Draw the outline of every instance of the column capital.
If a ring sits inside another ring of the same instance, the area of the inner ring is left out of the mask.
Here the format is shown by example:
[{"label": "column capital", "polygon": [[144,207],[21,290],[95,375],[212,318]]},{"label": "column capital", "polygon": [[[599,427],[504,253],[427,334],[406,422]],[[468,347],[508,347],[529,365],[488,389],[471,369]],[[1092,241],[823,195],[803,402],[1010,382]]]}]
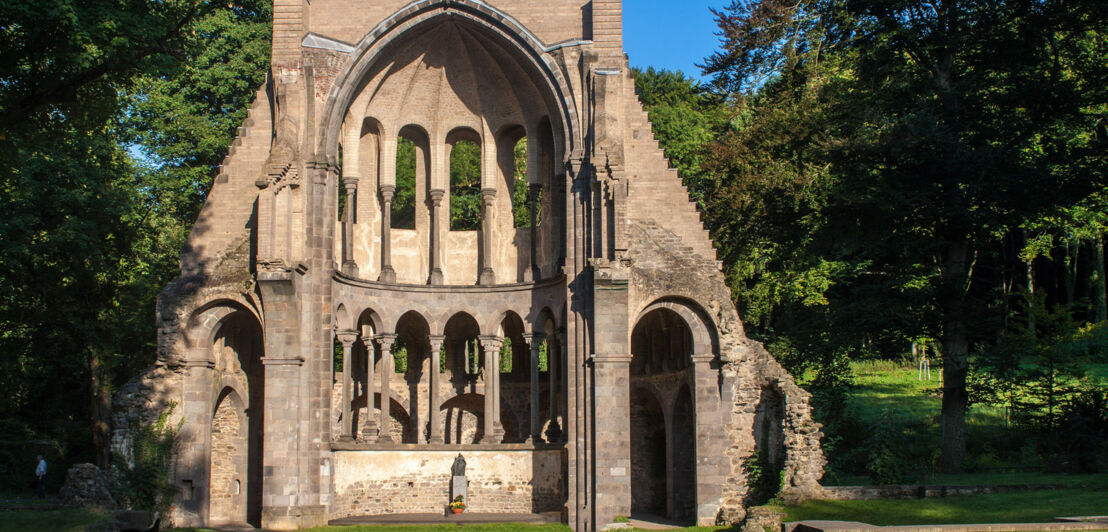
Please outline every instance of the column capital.
[{"label": "column capital", "polygon": [[691,355],[691,359],[694,364],[710,364],[716,357],[714,354],[709,353],[705,354],[695,354]]},{"label": "column capital", "polygon": [[527,343],[533,348],[537,345],[542,343],[546,336],[545,333],[535,332],[530,333],[523,333],[522,336]]},{"label": "column capital", "polygon": [[394,195],[396,189],[395,185],[390,185],[386,184],[379,186],[379,192],[383,201],[387,202],[391,202]]},{"label": "column capital", "polygon": [[391,353],[392,347],[397,339],[397,335],[392,333],[382,333],[375,336],[374,339],[379,345],[383,352]]},{"label": "column capital", "polygon": [[542,191],[543,185],[541,184],[532,183],[528,185],[528,191],[531,195],[533,197],[537,196]]},{"label": "column capital", "polygon": [[431,203],[434,207],[439,207],[441,204],[441,202],[445,195],[445,190],[441,189],[431,189],[429,192],[428,198]]},{"label": "column capital", "polygon": [[336,331],[336,336],[345,348],[350,348],[354,341],[358,338],[358,334],[356,331],[348,329],[341,329]]},{"label": "column capital", "polygon": [[441,347],[445,341],[446,337],[445,335],[429,335],[428,337],[429,343],[433,351],[437,348],[441,348]]},{"label": "column capital", "polygon": [[503,346],[504,337],[495,336],[479,336],[479,340],[482,346],[485,351],[498,350]]},{"label": "column capital", "polygon": [[481,193],[483,200],[487,202],[491,202],[495,198],[497,194],[497,188],[482,188]]},{"label": "column capital", "polygon": [[342,178],[342,183],[347,191],[353,191],[356,187],[359,181],[359,178],[355,176],[347,176]]}]

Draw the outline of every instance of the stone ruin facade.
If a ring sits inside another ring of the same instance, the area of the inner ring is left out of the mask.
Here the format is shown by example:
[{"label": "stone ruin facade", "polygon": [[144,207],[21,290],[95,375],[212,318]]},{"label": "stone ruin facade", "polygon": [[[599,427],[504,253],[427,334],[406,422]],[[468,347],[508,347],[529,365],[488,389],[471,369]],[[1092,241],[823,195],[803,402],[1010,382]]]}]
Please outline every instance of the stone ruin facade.
[{"label": "stone ruin facade", "polygon": [[[824,462],[806,394],[760,345],[746,338],[707,232],[678,177],[654,139],[623,52],[621,0],[312,0],[275,0],[271,74],[232,145],[181,256],[181,275],[158,300],[158,363],[121,390],[116,399],[115,444],[126,455],[132,428],[170,407],[181,423],[173,480],[179,490],[172,518],[178,526],[244,522],[274,530],[318,526],[336,518],[391,513],[442,513],[449,498],[451,463],[460,452],[466,458],[470,513],[541,513],[580,530],[598,529],[618,516],[653,515],[699,524],[741,522],[752,499],[747,479],[752,459],[781,476],[785,495],[798,498],[817,493]],[[479,184],[459,185],[450,164],[462,144],[477,152]],[[456,194],[480,205],[477,227],[456,227]],[[411,179],[398,179],[398,168],[408,168]]]}]

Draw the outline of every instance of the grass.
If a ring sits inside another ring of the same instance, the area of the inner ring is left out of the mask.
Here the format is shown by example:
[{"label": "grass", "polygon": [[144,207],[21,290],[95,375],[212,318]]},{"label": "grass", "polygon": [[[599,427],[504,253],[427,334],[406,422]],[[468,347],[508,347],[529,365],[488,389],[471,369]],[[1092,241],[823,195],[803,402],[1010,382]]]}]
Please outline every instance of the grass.
[{"label": "grass", "polygon": [[[499,523],[497,524],[468,524],[462,525],[456,524],[434,525],[364,525],[334,526],[306,529],[301,532],[373,532],[377,531],[396,532],[455,532],[463,527],[467,532],[508,532],[520,530],[543,532],[572,532],[568,526],[559,524],[541,524]],[[173,530],[170,532],[215,532],[210,529],[202,528],[182,528]]]},{"label": "grass", "polygon": [[938,499],[922,499],[851,501],[810,501],[798,506],[785,508],[788,520],[834,520],[857,521],[884,526],[922,524],[1050,522],[1056,517],[1067,516],[1108,514],[1108,493],[1102,484],[1099,489],[1072,489],[979,495]]},{"label": "grass", "polygon": [[110,521],[110,514],[101,510],[79,509],[43,510],[0,510],[0,532],[34,532],[38,531],[61,532],[83,532],[86,528]]}]

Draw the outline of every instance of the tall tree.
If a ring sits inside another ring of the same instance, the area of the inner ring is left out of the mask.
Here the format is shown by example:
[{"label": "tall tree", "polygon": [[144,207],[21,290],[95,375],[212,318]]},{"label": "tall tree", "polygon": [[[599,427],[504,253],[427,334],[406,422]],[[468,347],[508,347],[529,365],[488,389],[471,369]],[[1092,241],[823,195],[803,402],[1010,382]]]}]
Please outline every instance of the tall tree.
[{"label": "tall tree", "polygon": [[803,89],[822,62],[832,62],[842,69],[832,111],[822,127],[836,139],[821,153],[835,182],[823,213],[827,218],[825,238],[843,242],[872,275],[892,276],[906,268],[921,270],[917,287],[933,311],[923,316],[940,335],[943,355],[942,468],[949,471],[959,470],[965,453],[966,378],[971,344],[981,333],[975,326],[978,302],[970,296],[980,252],[1026,219],[1082,198],[1103,178],[1104,159],[1095,152],[1095,128],[1103,116],[1108,6],[1096,1],[1006,1],[802,0],[795,2],[737,0],[716,13],[721,30],[722,50],[707,59],[705,66],[719,88],[750,94],[771,83]]},{"label": "tall tree", "polygon": [[[54,439],[74,459],[93,460],[105,467],[109,460],[109,411],[113,387],[153,359],[155,334],[152,318],[156,293],[176,273],[176,253],[210,177],[244,112],[242,86],[249,85],[246,103],[264,76],[268,36],[268,3],[188,1],[18,0],[0,5],[0,151],[0,293],[0,346],[4,391],[2,417],[42,439]],[[244,45],[233,41],[237,27],[254,18],[262,24],[250,39],[263,44],[219,50],[218,44]],[[177,104],[161,108],[172,120],[158,123],[154,114],[143,115],[144,106],[161,103],[154,79],[166,88],[161,94],[178,98]],[[214,116],[229,116],[207,140],[218,149],[195,140]],[[178,158],[169,157],[151,147],[170,145],[169,136],[177,140]],[[242,49],[263,51],[248,62],[231,62]],[[195,72],[229,74],[188,77],[184,63]],[[172,165],[194,171],[182,180]],[[138,162],[131,155],[137,150],[145,154]]]}]

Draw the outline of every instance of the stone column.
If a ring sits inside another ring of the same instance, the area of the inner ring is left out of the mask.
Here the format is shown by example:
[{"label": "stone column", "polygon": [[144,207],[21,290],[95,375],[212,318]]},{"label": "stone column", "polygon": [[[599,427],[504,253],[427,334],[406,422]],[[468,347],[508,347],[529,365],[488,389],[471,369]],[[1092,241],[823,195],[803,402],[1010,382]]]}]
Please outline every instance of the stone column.
[{"label": "stone column", "polygon": [[443,274],[441,266],[441,244],[439,218],[439,208],[446,191],[442,189],[432,189],[429,194],[430,214],[430,225],[431,237],[430,246],[431,266],[428,284],[433,285],[443,285]]},{"label": "stone column", "polygon": [[547,340],[548,353],[549,409],[550,424],[546,434],[546,441],[550,443],[557,443],[561,437],[561,429],[558,419],[559,389],[560,385],[559,370],[559,366],[562,362],[562,343],[559,336],[555,336],[555,341],[553,345]]},{"label": "stone column", "polygon": [[342,390],[342,420],[340,433],[338,441],[343,442],[349,442],[353,440],[352,435],[351,402],[351,362],[352,346],[357,337],[357,333],[352,330],[342,330],[337,333],[337,336],[342,345],[343,349]]},{"label": "stone column", "polygon": [[596,354],[592,356],[594,380],[593,389],[594,393],[595,423],[594,439],[595,451],[595,500],[598,523],[610,522],[616,515],[628,515],[631,509],[630,491],[626,489],[631,483],[631,456],[628,444],[630,440],[629,365],[632,358],[630,354],[614,353],[610,354]]},{"label": "stone column", "polygon": [[381,348],[382,358],[380,402],[379,434],[378,441],[384,443],[393,443],[391,435],[391,418],[390,414],[391,398],[391,390],[390,385],[391,375],[394,371],[394,362],[392,349],[396,339],[396,334],[381,334],[376,337]]},{"label": "stone column", "polygon": [[695,461],[697,524],[703,524],[712,522],[721,504],[723,484],[728,474],[729,467],[725,462],[724,453],[728,444],[725,438],[721,438],[718,432],[720,422],[719,371],[711,366],[716,357],[710,353],[692,355],[693,369],[693,408],[695,419]]},{"label": "stone column", "polygon": [[343,261],[341,267],[343,273],[349,276],[355,276],[357,273],[357,266],[354,260],[353,237],[353,229],[355,221],[355,195],[359,179],[356,177],[344,177],[342,181],[346,192],[346,203],[344,208]]},{"label": "stone column", "polygon": [[446,336],[432,334],[429,338],[431,352],[429,357],[430,363],[429,418],[430,428],[429,443],[444,443],[440,415],[439,389],[440,383],[440,365],[441,349]]},{"label": "stone column", "polygon": [[542,189],[541,184],[533,184],[528,186],[528,194],[530,217],[530,256],[529,260],[530,264],[529,275],[529,281],[538,281],[541,277],[541,272],[537,260],[538,241],[537,212],[537,201]]},{"label": "stone column", "polygon": [[367,334],[363,334],[362,341],[367,354],[366,373],[366,382],[365,393],[367,400],[367,409],[366,418],[363,422],[361,433],[361,438],[368,443],[376,443],[378,436],[378,425],[376,420],[373,415],[373,408],[375,392],[374,380],[375,360],[375,347],[373,337]]},{"label": "stone column", "polygon": [[493,246],[492,242],[493,236],[493,215],[495,208],[495,198],[497,192],[495,188],[483,188],[481,192],[482,194],[482,224],[481,267],[478,284],[483,285],[491,285],[496,283],[495,274],[492,265],[492,260]]},{"label": "stone column", "polygon": [[532,334],[525,334],[524,339],[528,342],[530,349],[530,429],[527,441],[530,443],[538,443],[541,439],[540,403],[539,360],[540,349],[545,336],[539,332]]},{"label": "stone column", "polygon": [[395,185],[382,185],[379,187],[382,206],[381,259],[381,271],[378,281],[385,283],[396,283],[396,273],[391,264],[391,204],[395,190]]},{"label": "stone column", "polygon": [[499,427],[500,423],[499,412],[499,351],[503,343],[503,338],[494,336],[482,336],[480,339],[485,359],[485,368],[484,435],[480,443],[491,443],[498,444],[502,442],[503,430]]}]

